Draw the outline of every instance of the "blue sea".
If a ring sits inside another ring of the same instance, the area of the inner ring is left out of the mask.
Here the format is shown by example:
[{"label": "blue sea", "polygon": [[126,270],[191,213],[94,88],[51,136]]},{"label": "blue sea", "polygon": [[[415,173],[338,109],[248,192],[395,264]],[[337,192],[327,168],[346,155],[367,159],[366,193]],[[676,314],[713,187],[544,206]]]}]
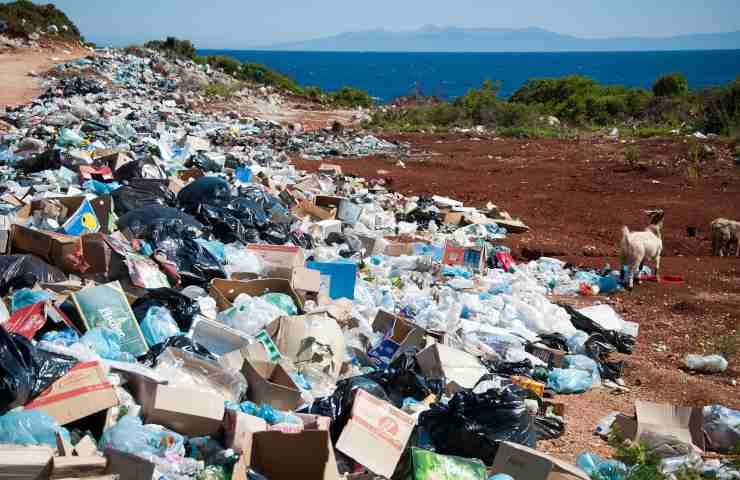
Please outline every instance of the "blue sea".
[{"label": "blue sea", "polygon": [[245,51],[229,50],[200,50],[199,55],[228,55],[241,61],[263,64],[294,79],[303,86],[318,86],[327,91],[336,90],[344,86],[353,86],[367,91],[382,102],[413,93],[418,85],[423,95],[434,95],[447,99],[464,95],[470,88],[477,88],[487,79],[502,81],[501,96],[509,96],[528,79],[538,77],[559,77],[573,74],[586,75],[604,84],[620,84],[632,87],[650,88],[654,80],[661,75],[672,72],[680,72],[685,75],[692,89],[699,89],[728,83],[740,75],[740,50],[632,52],[507,53],[419,53],[331,52]]}]

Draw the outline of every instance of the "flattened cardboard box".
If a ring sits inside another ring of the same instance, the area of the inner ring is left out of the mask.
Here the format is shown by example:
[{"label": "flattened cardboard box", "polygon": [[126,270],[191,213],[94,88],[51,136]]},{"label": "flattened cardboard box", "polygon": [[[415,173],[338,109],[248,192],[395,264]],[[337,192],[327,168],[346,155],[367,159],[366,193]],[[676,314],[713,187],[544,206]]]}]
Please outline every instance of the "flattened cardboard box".
[{"label": "flattened cardboard box", "polygon": [[434,344],[419,352],[416,357],[420,367],[425,376],[437,378],[445,378],[447,382],[446,391],[451,394],[456,392],[463,388],[473,388],[482,376],[486,375],[488,371],[475,356],[463,351],[441,344]]},{"label": "flattened cardboard box", "polygon": [[499,447],[490,473],[497,474],[507,474],[516,479],[537,480],[589,480],[589,476],[577,467],[525,446],[508,442],[500,442]]},{"label": "flattened cardboard box", "polygon": [[694,445],[704,451],[706,447],[703,425],[703,408],[682,407],[666,404],[659,404],[643,401],[635,401],[635,408],[636,416],[632,418],[621,415],[616,417],[613,429],[617,428],[625,438],[639,441],[644,436],[650,433],[675,437],[683,443]]},{"label": "flattened cardboard box", "polygon": [[200,391],[195,389],[155,384],[146,382],[136,392],[135,398],[142,406],[146,423],[160,424],[183,435],[191,437],[216,435],[221,429],[225,411],[224,405],[226,399],[217,393]]},{"label": "flattened cardboard box", "polygon": [[358,390],[353,405],[351,418],[345,427],[336,445],[337,449],[375,473],[388,478],[392,476],[403,453],[416,423],[415,419],[401,410],[386,402],[381,400],[362,390]]},{"label": "flattened cardboard box", "polygon": [[67,374],[56,381],[32,402],[25,406],[25,410],[39,410],[53,417],[59,424],[64,425],[120,404],[114,386],[108,382],[105,374],[98,362],[89,362],[75,365]]}]

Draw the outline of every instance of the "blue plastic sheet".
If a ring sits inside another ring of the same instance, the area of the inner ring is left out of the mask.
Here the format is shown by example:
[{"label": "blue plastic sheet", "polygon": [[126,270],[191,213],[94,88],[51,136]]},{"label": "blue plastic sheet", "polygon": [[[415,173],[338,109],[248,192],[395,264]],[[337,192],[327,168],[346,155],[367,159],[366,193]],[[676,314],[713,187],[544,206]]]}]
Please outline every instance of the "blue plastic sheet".
[{"label": "blue plastic sheet", "polygon": [[56,433],[59,432],[69,443],[70,439],[69,432],[58,424],[52,417],[43,412],[34,410],[35,411],[17,411],[9,412],[0,417],[0,444],[16,444],[39,445],[45,444],[56,447]]},{"label": "blue plastic sheet", "polygon": [[142,333],[148,345],[151,347],[165,341],[172,336],[180,335],[182,333],[179,328],[168,309],[157,306],[150,307],[140,325]]},{"label": "blue plastic sheet", "polygon": [[80,341],[103,358],[110,360],[128,362],[135,362],[136,360],[131,354],[122,350],[120,342],[120,337],[112,330],[100,327],[97,327],[90,330],[82,337]]},{"label": "blue plastic sheet", "polygon": [[11,309],[13,313],[16,311],[40,302],[44,302],[50,298],[50,296],[47,292],[34,290],[28,288],[24,288],[15,292],[12,297],[11,304]]},{"label": "blue plastic sheet", "polygon": [[588,371],[576,369],[560,369],[556,368],[551,371],[548,376],[548,387],[557,393],[566,394],[582,393],[590,389],[592,385],[592,374]]}]

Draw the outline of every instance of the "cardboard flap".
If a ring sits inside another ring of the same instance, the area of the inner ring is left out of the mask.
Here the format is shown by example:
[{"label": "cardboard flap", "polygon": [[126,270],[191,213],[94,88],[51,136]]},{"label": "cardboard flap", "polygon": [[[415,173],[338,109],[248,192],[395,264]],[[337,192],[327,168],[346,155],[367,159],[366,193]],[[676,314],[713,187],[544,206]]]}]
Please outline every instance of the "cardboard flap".
[{"label": "cardboard flap", "polygon": [[277,431],[259,432],[254,434],[254,438],[250,466],[272,480],[294,480],[298,478],[321,480],[340,480],[328,431],[310,430],[294,434],[287,434]]},{"label": "cardboard flap", "polygon": [[290,280],[273,278],[269,279],[264,279],[248,281],[239,281],[219,279],[212,280],[210,286],[210,292],[216,301],[220,312],[233,306],[233,302],[239,294],[243,293],[252,296],[260,296],[266,293],[284,293],[290,296],[295,303],[299,311],[303,311],[303,301],[291,286]]},{"label": "cardboard flap", "polygon": [[501,442],[499,446],[491,471],[495,474],[507,474],[517,479],[535,480],[576,479],[589,480],[589,476],[577,467],[538,451],[525,446],[508,442]]},{"label": "cardboard flap", "polygon": [[416,357],[425,376],[438,378],[442,377],[446,378],[448,384],[452,384],[454,390],[461,388],[473,388],[480,378],[489,372],[476,357],[466,352],[441,344],[434,344],[419,352]]},{"label": "cardboard flap", "polygon": [[280,410],[294,410],[300,405],[301,393],[294,381],[280,364],[270,362],[254,360],[246,360],[242,371],[248,382],[249,388],[247,393],[249,399],[258,404],[268,404]]},{"label": "cardboard flap", "polygon": [[636,401],[635,405],[637,421],[637,428],[635,438],[639,440],[647,432],[674,437],[684,443],[693,444],[704,450],[705,446],[703,431],[703,413],[701,409],[689,407],[682,407],[666,404],[659,404],[643,401]]},{"label": "cardboard flap", "polygon": [[323,313],[322,315],[311,315],[282,317],[268,325],[266,329],[281,353],[296,362],[311,362],[315,360],[314,353],[317,348],[330,350],[333,360],[333,371],[329,374],[338,375],[345,358],[345,350],[346,346],[343,333],[338,323]]}]

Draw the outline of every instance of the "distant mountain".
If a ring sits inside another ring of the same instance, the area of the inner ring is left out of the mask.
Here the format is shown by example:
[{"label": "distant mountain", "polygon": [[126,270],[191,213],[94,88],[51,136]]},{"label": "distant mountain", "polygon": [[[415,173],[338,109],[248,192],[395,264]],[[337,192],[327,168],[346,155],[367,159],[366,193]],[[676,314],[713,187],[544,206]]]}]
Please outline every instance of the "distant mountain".
[{"label": "distant mountain", "polygon": [[278,44],[262,48],[274,50],[337,51],[402,51],[425,52],[547,52],[570,51],[635,51],[668,50],[740,49],[740,31],[723,33],[692,34],[661,38],[626,37],[602,39],[590,39],[560,34],[537,28],[513,29],[471,29],[465,28],[427,26],[417,30],[395,32],[382,29],[357,32],[350,32],[328,37],[298,42]]}]

